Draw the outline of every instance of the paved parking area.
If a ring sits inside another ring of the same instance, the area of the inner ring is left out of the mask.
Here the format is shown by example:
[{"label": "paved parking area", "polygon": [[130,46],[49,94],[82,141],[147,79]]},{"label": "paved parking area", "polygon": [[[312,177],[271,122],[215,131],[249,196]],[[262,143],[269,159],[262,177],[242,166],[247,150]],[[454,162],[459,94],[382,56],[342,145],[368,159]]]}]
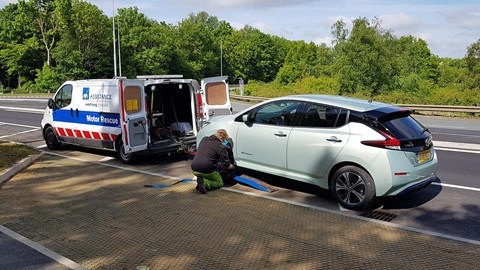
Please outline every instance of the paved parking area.
[{"label": "paved parking area", "polygon": [[[218,190],[202,195],[195,191],[195,185],[148,175],[44,154],[40,159],[5,184],[0,190],[0,224],[89,269],[134,269],[138,266],[147,266],[153,269],[393,269],[477,269],[480,252],[478,245],[455,241],[404,230],[376,222],[371,222],[226,190]],[[145,188],[143,184],[155,184],[159,183],[176,184],[165,188]]]}]

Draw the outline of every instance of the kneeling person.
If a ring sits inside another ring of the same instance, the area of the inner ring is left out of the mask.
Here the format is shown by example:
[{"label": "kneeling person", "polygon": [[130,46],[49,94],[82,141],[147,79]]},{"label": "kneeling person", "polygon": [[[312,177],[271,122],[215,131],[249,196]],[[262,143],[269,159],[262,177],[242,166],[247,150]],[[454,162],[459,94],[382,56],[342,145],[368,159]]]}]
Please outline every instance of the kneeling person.
[{"label": "kneeling person", "polygon": [[217,172],[217,166],[219,162],[223,164],[224,168],[232,169],[235,167],[230,163],[227,150],[222,143],[228,139],[228,135],[225,129],[219,129],[215,134],[208,137],[204,137],[199,144],[197,148],[197,152],[191,164],[192,173],[197,177],[197,190],[204,194],[209,190],[217,189],[223,187],[223,181],[219,172]]}]

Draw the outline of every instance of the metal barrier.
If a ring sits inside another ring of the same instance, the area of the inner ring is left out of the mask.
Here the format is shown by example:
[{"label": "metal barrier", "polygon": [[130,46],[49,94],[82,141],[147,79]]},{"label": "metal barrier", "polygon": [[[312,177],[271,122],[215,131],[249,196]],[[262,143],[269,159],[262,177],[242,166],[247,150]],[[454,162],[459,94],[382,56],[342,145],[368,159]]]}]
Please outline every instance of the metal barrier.
[{"label": "metal barrier", "polygon": [[[448,112],[471,113],[480,113],[480,107],[476,106],[461,106],[439,105],[427,105],[405,104],[397,104],[395,105],[418,111],[425,111]],[[269,98],[259,97],[248,96],[230,95],[230,98],[237,100],[242,101],[257,103],[270,99]]]}]

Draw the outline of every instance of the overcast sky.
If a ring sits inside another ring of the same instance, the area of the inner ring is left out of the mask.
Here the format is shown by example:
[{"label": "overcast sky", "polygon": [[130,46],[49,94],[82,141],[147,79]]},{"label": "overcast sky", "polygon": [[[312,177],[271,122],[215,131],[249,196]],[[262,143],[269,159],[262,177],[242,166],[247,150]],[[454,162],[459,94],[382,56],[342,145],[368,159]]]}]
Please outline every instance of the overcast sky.
[{"label": "overcast sky", "polygon": [[[175,24],[188,17],[190,13],[205,11],[210,15],[230,23],[235,29],[239,29],[246,25],[250,25],[266,33],[284,37],[290,40],[303,40],[307,42],[324,43],[330,45],[331,38],[330,29],[332,23],[342,18],[351,28],[351,21],[356,18],[363,17],[370,19],[377,17],[381,20],[383,28],[391,30],[397,37],[405,35],[412,35],[426,40],[431,51],[441,57],[461,58],[465,56],[467,46],[480,39],[480,0],[431,0],[397,0],[391,1],[369,0],[204,0],[143,0],[139,1],[129,0],[115,0],[115,8],[137,6],[142,13],[155,20]],[[102,9],[110,18],[112,14],[112,0],[87,0]],[[0,0],[0,7],[4,6],[14,0]]]}]

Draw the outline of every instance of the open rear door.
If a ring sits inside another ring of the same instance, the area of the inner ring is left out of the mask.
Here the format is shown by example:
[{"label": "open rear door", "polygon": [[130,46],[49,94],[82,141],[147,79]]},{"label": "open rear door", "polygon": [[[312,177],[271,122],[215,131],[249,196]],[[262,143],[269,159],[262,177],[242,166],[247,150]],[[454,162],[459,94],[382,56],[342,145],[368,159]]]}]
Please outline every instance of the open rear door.
[{"label": "open rear door", "polygon": [[201,90],[203,110],[205,119],[208,120],[212,110],[229,110],[230,114],[232,112],[231,104],[229,94],[228,76],[221,76],[215,77],[205,78],[201,80]]},{"label": "open rear door", "polygon": [[122,108],[121,118],[122,122],[122,138],[124,146],[124,150],[126,154],[139,151],[146,150],[148,145],[148,136],[147,113],[145,106],[145,97],[144,86],[140,81],[134,80],[120,80]]}]

